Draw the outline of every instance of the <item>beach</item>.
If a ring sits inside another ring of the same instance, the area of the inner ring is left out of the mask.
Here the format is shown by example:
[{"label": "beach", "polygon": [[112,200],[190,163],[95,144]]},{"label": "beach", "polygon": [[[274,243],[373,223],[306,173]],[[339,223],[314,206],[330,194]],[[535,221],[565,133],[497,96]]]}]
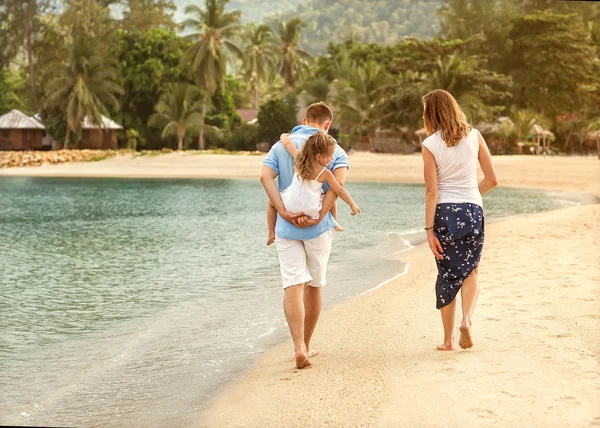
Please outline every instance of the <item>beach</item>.
[{"label": "beach", "polygon": [[[481,292],[475,314],[473,329],[474,348],[443,353],[433,349],[442,341],[442,329],[433,291],[436,274],[435,263],[428,248],[422,244],[398,256],[410,265],[408,272],[372,291],[324,311],[314,336],[314,349],[319,351],[310,370],[295,370],[289,340],[266,351],[252,367],[223,389],[197,419],[199,426],[478,426],[600,426],[600,363],[599,358],[600,310],[596,302],[600,297],[600,258],[597,252],[600,242],[600,204],[587,204],[550,212],[514,216],[488,225],[480,275]],[[0,169],[0,175],[71,177],[257,178],[263,156],[197,155],[174,153],[151,157],[120,156],[99,162],[63,164],[50,166]],[[494,158],[501,186],[574,192],[600,196],[600,162],[592,157],[557,157],[509,156]],[[422,161],[418,155],[401,156],[353,153],[348,181],[422,183]]]}]

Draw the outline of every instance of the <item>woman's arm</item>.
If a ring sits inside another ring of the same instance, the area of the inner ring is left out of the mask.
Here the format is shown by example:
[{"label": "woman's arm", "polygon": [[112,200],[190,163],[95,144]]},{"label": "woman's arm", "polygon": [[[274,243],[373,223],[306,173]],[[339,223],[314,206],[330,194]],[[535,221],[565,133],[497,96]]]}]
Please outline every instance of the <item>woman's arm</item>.
[{"label": "woman's arm", "polygon": [[352,210],[352,215],[360,214],[360,210],[348,192],[342,186],[337,180],[334,175],[330,170],[326,169],[323,174],[326,181],[330,187],[341,199],[349,205]]},{"label": "woman's arm", "polygon": [[282,134],[281,134],[280,138],[284,147],[295,160],[300,151],[294,146],[290,138],[288,133],[284,133]]},{"label": "woman's arm", "polygon": [[483,137],[479,131],[477,131],[479,143],[478,159],[485,178],[480,181],[479,185],[478,185],[481,195],[484,195],[498,184],[495,167],[494,167],[489,149]]},{"label": "woman's arm", "polygon": [[424,176],[426,192],[426,216],[425,225],[429,246],[435,257],[439,259],[443,259],[443,250],[438,239],[434,234],[433,229],[435,214],[438,199],[437,178],[437,168],[433,154],[424,145],[422,151],[424,166]]}]

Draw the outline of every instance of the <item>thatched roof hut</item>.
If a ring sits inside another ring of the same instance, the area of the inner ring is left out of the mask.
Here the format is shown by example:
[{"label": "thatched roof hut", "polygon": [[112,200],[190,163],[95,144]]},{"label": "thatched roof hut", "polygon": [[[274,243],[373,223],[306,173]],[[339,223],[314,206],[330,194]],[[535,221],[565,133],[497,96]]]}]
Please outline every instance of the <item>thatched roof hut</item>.
[{"label": "thatched roof hut", "polygon": [[554,141],[555,137],[554,133],[546,129],[542,126],[538,124],[535,124],[530,127],[529,132],[532,136],[538,143],[538,152],[542,152],[544,155],[548,154],[551,141]]},{"label": "thatched roof hut", "polygon": [[496,136],[502,134],[503,131],[508,128],[514,128],[515,126],[512,120],[507,116],[501,116],[496,120],[492,122],[483,122],[477,125],[476,127],[483,136],[496,135]]},{"label": "thatched roof hut", "polygon": [[81,139],[77,146],[78,148],[87,149],[117,149],[117,139],[116,132],[123,129],[123,127],[104,115],[102,115],[102,120],[100,125],[94,124],[91,119],[87,117],[83,120],[81,125],[82,127]]},{"label": "thatched roof hut", "polygon": [[0,150],[38,150],[43,148],[43,139],[45,132],[45,126],[36,120],[17,110],[13,110],[4,115],[0,116]]}]

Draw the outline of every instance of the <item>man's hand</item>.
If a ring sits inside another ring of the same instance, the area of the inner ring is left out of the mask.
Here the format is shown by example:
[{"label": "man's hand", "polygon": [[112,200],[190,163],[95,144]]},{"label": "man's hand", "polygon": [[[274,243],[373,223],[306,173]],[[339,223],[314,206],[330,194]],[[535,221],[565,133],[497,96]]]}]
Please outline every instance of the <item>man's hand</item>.
[{"label": "man's hand", "polygon": [[286,211],[283,212],[279,214],[284,220],[285,220],[291,223],[296,224],[297,220],[300,218],[306,217],[307,216],[303,213],[293,213]]},{"label": "man's hand", "polygon": [[301,216],[297,217],[294,221],[294,225],[300,228],[304,228],[311,227],[317,225],[320,221],[320,219],[314,219],[303,214]]}]

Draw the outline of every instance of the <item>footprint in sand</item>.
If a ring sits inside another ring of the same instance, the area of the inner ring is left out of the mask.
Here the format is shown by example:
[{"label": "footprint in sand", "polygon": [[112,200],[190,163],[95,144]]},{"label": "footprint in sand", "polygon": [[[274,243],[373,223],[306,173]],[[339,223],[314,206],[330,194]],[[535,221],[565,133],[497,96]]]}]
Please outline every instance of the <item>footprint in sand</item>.
[{"label": "footprint in sand", "polygon": [[479,417],[484,418],[494,417],[498,415],[493,411],[488,409],[474,408],[475,409],[470,409],[471,412],[477,413]]}]

